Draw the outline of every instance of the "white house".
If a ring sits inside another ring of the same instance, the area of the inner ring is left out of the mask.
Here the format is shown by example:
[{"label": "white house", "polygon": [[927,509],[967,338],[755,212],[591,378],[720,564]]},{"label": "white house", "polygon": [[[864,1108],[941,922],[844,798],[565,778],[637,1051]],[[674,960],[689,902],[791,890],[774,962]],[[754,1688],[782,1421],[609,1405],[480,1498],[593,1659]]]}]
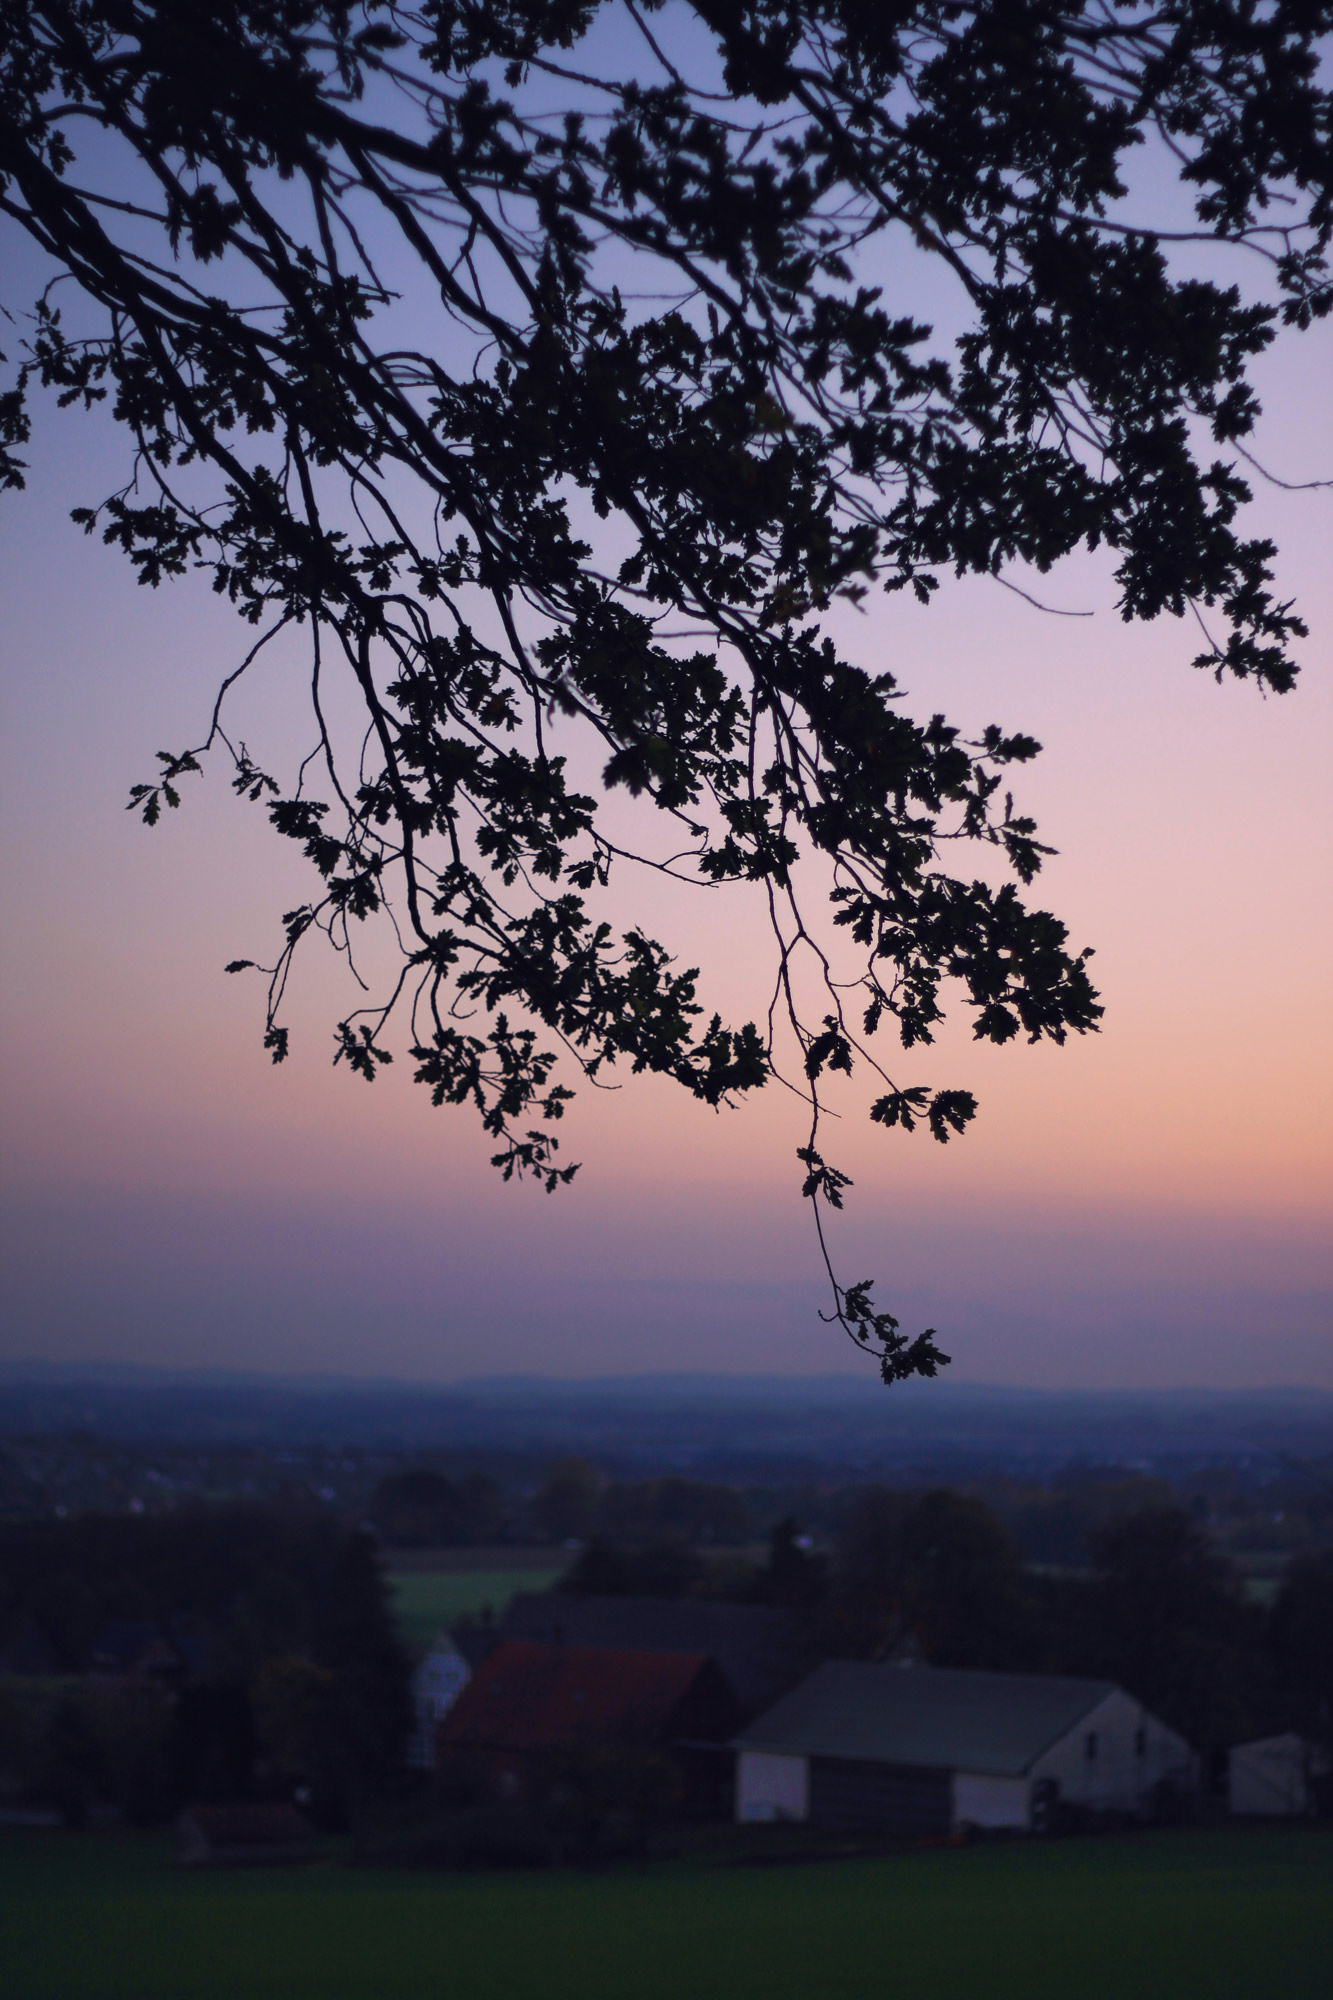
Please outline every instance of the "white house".
[{"label": "white house", "polygon": [[439,1722],[452,1706],[470,1677],[468,1664],[446,1631],[436,1637],[412,1676],[414,1727],[407,1751],[407,1762],[412,1768],[431,1769],[435,1760],[435,1732]]},{"label": "white house", "polygon": [[968,1827],[1026,1829],[1042,1822],[1057,1802],[1147,1817],[1159,1785],[1191,1790],[1198,1776],[1190,1747],[1124,1691],[1107,1681],[829,1661],[750,1725],[737,1740],[736,1817],[743,1821],[788,1819],[877,1831],[930,1834]]},{"label": "white house", "polygon": [[1328,1773],[1328,1758],[1314,1745],[1292,1732],[1237,1745],[1229,1755],[1229,1803],[1233,1815],[1302,1816],[1315,1810],[1315,1781]]}]

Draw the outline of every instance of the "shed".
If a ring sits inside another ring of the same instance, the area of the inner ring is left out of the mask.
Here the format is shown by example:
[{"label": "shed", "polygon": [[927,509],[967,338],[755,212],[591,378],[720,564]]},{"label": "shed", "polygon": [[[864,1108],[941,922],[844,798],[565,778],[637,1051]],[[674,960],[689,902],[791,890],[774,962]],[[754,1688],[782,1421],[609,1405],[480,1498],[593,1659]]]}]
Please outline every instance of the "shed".
[{"label": "shed", "polygon": [[737,1739],[736,1818],[745,1821],[792,1819],[839,1827],[907,1834],[940,1834],[966,1827],[1025,1829],[1044,1822],[1060,1802],[1087,1810],[1148,1816],[1162,1785],[1192,1786],[1195,1763],[1187,1744],[1112,1682],[855,1662],[827,1662],[743,1731]]},{"label": "shed", "polygon": [[1321,1782],[1329,1776],[1329,1758],[1318,1747],[1296,1733],[1285,1733],[1235,1746],[1229,1755],[1228,1786],[1230,1811],[1234,1814],[1282,1817],[1303,1816],[1316,1810]]},{"label": "shed", "polygon": [[254,1802],[186,1807],[177,1820],[178,1860],[182,1866],[240,1866],[291,1863],[309,1860],[313,1851],[312,1828],[292,1804]]}]

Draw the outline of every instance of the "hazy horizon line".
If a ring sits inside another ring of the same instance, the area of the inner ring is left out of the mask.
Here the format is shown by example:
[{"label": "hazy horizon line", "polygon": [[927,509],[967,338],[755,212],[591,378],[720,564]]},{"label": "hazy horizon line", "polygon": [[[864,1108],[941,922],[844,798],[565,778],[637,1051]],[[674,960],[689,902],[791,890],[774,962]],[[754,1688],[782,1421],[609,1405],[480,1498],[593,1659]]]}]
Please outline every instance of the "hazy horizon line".
[{"label": "hazy horizon line", "polygon": [[[627,1391],[636,1388],[757,1389],[801,1386],[879,1391],[883,1388],[869,1368],[863,1375],[850,1370],[754,1371],[691,1369],[544,1374],[528,1370],[442,1377],[388,1375],[345,1371],[230,1368],[207,1364],[142,1363],[105,1358],[49,1359],[38,1356],[0,1356],[0,1382],[137,1386],[258,1387],[312,1391],[336,1389],[486,1393],[537,1390]],[[1308,1382],[1278,1380],[1254,1386],[1229,1387],[1183,1381],[1172,1385],[1122,1384],[1111,1386],[1056,1385],[1026,1381],[1002,1382],[944,1374],[931,1380],[896,1384],[888,1394],[921,1396],[946,1389],[995,1398],[1010,1396],[1099,1400],[1129,1397],[1160,1399],[1185,1396],[1239,1402],[1275,1397],[1300,1396],[1333,1403],[1333,1388]]]}]

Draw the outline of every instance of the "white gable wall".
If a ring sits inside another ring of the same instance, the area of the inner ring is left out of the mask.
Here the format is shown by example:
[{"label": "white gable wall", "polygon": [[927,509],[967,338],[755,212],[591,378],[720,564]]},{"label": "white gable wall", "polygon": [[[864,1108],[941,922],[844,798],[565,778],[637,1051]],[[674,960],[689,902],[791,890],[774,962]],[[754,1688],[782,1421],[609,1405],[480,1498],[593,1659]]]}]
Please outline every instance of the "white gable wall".
[{"label": "white gable wall", "polygon": [[1062,1800],[1099,1809],[1145,1810],[1156,1784],[1165,1778],[1187,1783],[1193,1774],[1193,1757],[1187,1744],[1123,1691],[1115,1689],[1031,1766],[1032,1779],[1055,1779]]},{"label": "white gable wall", "polygon": [[1229,1801],[1231,1813],[1282,1816],[1302,1815],[1310,1809],[1308,1777],[1318,1774],[1323,1762],[1297,1734],[1286,1734],[1250,1742],[1232,1749],[1229,1759]]},{"label": "white gable wall", "polygon": [[806,1821],[809,1811],[808,1761],[806,1757],[743,1749],[738,1753],[736,1777],[736,1819],[741,1822]]},{"label": "white gable wall", "polygon": [[434,1732],[471,1676],[465,1658],[455,1650],[437,1645],[421,1662],[412,1677],[412,1695],[415,1726],[407,1748],[406,1762],[413,1768],[431,1769],[435,1762]]}]

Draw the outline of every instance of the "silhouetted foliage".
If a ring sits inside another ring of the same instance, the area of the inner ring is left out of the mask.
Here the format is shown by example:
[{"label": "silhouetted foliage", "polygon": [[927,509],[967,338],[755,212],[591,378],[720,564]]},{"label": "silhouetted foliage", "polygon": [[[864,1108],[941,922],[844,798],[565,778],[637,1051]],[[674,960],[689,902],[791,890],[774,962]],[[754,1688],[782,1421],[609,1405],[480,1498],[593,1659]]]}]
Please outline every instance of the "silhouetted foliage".
[{"label": "silhouetted foliage", "polygon": [[1090,1537],[1109,1522],[1152,1506],[1172,1505],[1174,1496],[1167,1482],[1142,1476],[1075,1468],[1054,1479],[1049,1488],[994,1492],[991,1501],[1018,1549],[1027,1560],[1046,1565],[1083,1565],[1088,1561]]},{"label": "silhouetted foliage", "polygon": [[942,1488],[924,1494],[910,1509],[903,1523],[903,1581],[905,1609],[931,1663],[946,1666],[997,1667],[1015,1664],[1019,1574],[1015,1548],[991,1509],[980,1501]]},{"label": "silhouetted foliage", "polygon": [[387,1542],[400,1547],[424,1547],[483,1544],[497,1540],[504,1523],[504,1498],[498,1485],[484,1474],[472,1472],[457,1481],[430,1468],[413,1468],[381,1478],[372,1497],[371,1512],[376,1529]]},{"label": "silhouetted foliage", "polygon": [[66,1674],[86,1670],[98,1633],[111,1622],[131,1618],[188,1640],[197,1659],[178,1691],[104,1678],[68,1700],[45,1721],[48,1775],[38,1781],[71,1814],[98,1789],[142,1820],[165,1818],[188,1798],[242,1794],[257,1763],[313,1787],[318,1811],[335,1821],[370,1793],[397,1784],[410,1717],[406,1663],[392,1621],[374,1542],[325,1518],[234,1507],[141,1518],[88,1516],[67,1521],[0,1523],[0,1631],[12,1620],[31,1617],[49,1639]]},{"label": "silhouetted foliage", "polygon": [[[1048,853],[1006,774],[1038,750],[1031,736],[993,723],[973,735],[933,713],[914,720],[881,657],[865,669],[846,655],[844,618],[874,588],[929,599],[948,573],[1044,570],[1078,547],[1106,545],[1126,619],[1200,612],[1201,666],[1284,690],[1301,627],[1239,523],[1257,403],[1247,373],[1281,323],[1302,327],[1329,309],[1330,99],[1317,62],[1333,11],[1308,2],[866,7],[859,0],[7,0],[0,12],[0,211],[29,235],[56,278],[18,323],[17,380],[0,400],[0,481],[20,486],[34,382],[74,407],[104,403],[133,446],[125,484],[75,517],[123,550],[143,583],[200,570],[256,629],[220,697],[201,745],[164,752],[132,800],[151,824],[209,749],[230,756],[235,789],[301,848],[316,877],[285,917],[267,987],[266,1046],[287,1053],[282,1003],[295,950],[318,931],[350,957],[367,918],[389,912],[402,967],[336,1026],[335,1060],[371,1079],[392,1056],[392,1017],[435,1103],[472,1104],[505,1176],[537,1175],[550,1190],[576,1171],[560,1161],[561,1065],[600,1081],[615,1064],[670,1077],[712,1107],[760,1086],[778,1067],[811,1101],[799,1154],[822,1243],[848,1178],[822,1157],[820,1109],[829,1081],[864,1062],[878,1079],[870,1117],[886,1128],[962,1131],[976,1106],[970,1093],[890,1073],[871,1052],[881,1025],[911,1049],[931,1040],[951,984],[972,1009],[976,1034],[1060,1041],[1095,1027],[1101,1008],[1064,925],[1021,895]],[[597,901],[615,867],[632,857],[721,894],[751,885],[777,938],[773,1002],[763,1025],[726,1026],[698,998],[698,977],[632,921],[613,926]],[[316,755],[277,778],[229,731],[226,688],[303,633]],[[905,1337],[866,1283],[832,1283],[834,1317],[880,1360],[886,1378],[934,1372],[942,1358],[931,1334]],[[1260,296],[1204,276],[1219,243],[1254,273]],[[802,884],[831,899],[832,930],[806,921]]]},{"label": "silhouetted foliage", "polygon": [[51,1800],[67,1826],[78,1827],[85,1824],[95,1787],[101,1774],[98,1747],[83,1704],[68,1695],[55,1706],[42,1733],[38,1782],[46,1797]]},{"label": "silhouetted foliage", "polygon": [[770,1534],[767,1560],[756,1576],[748,1594],[755,1602],[778,1605],[809,1616],[822,1601],[828,1589],[828,1559],[822,1552],[814,1550],[794,1517],[788,1516],[778,1521]]},{"label": "silhouetted foliage", "polygon": [[722,1546],[740,1544],[749,1538],[752,1526],[745,1499],[734,1487],[672,1476],[635,1482],[611,1482],[598,1501],[595,1518],[596,1531],[607,1539],[625,1543],[648,1543],[679,1538],[693,1545]]},{"label": "silhouetted foliage", "polygon": [[982,1501],[941,1488],[916,1496],[872,1486],[861,1494],[849,1513],[839,1543],[831,1597],[826,1612],[827,1643],[848,1654],[872,1657],[903,1641],[915,1642],[931,1665],[1009,1669],[1030,1664],[1034,1641],[1015,1548],[994,1512]]},{"label": "silhouetted foliage", "polygon": [[252,1784],[255,1756],[255,1716],[249,1692],[242,1682],[211,1681],[183,1685],[175,1696],[177,1769],[172,1773],[172,1790],[176,1798],[197,1802],[230,1801],[246,1797]]},{"label": "silhouetted foliage", "polygon": [[1238,1737],[1248,1722],[1247,1693],[1261,1639],[1261,1618],[1242,1598],[1237,1572],[1181,1509],[1161,1506],[1108,1525],[1093,1536],[1094,1579],[1087,1603],[1087,1624],[1081,1639],[1082,1670],[1103,1674],[1122,1683],[1196,1747],[1206,1752]]},{"label": "silhouetted foliage", "polygon": [[903,1598],[903,1524],[912,1501],[905,1491],[871,1484],[854,1497],[842,1523],[836,1545],[830,1602],[824,1618],[825,1642],[835,1656],[873,1658],[886,1646],[902,1636],[907,1628]]},{"label": "silhouetted foliage", "polygon": [[603,1484],[601,1476],[585,1459],[570,1455],[558,1460],[550,1467],[531,1507],[539,1532],[556,1541],[576,1540],[585,1537],[592,1528]]},{"label": "silhouetted foliage", "polygon": [[1298,1725],[1333,1748],[1333,1548],[1298,1558],[1291,1566],[1273,1603],[1270,1621],[1270,1642],[1277,1670],[1284,1686],[1296,1697]]},{"label": "silhouetted foliage", "polygon": [[313,1656],[333,1671],[333,1727],[337,1748],[333,1802],[350,1808],[397,1779],[412,1718],[404,1655],[388,1611],[384,1583],[373,1542],[364,1534],[344,1535],[335,1551],[325,1592],[319,1604]]},{"label": "silhouetted foliage", "polygon": [[622,1548],[595,1539],[580,1554],[560,1584],[561,1590],[579,1596],[677,1598],[693,1595],[706,1581],[705,1563],[698,1553],[680,1542],[660,1542],[646,1547]]}]

